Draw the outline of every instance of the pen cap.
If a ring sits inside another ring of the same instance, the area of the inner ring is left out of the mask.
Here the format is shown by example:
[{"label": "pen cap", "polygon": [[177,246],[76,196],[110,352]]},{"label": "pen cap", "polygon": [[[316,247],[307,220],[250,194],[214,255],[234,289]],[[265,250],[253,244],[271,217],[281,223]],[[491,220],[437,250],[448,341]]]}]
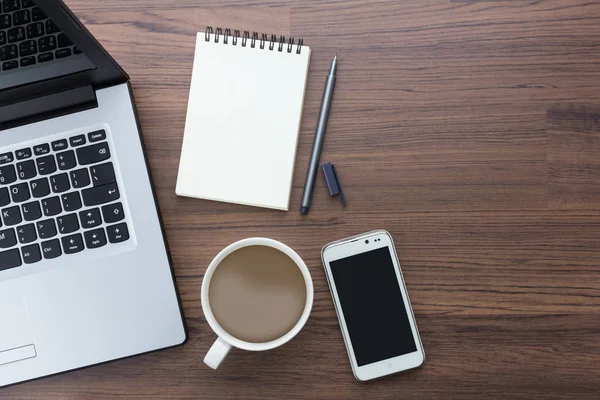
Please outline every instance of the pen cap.
[{"label": "pen cap", "polygon": [[334,164],[328,162],[321,165],[324,175],[328,190],[331,196],[335,196],[339,194],[343,205],[346,206],[346,202],[338,175]]}]

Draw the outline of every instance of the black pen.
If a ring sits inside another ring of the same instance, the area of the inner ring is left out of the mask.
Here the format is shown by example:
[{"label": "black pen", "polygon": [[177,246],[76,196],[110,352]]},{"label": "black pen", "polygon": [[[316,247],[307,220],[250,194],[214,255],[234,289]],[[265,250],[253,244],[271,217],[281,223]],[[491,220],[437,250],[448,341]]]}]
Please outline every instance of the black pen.
[{"label": "black pen", "polygon": [[301,205],[301,214],[307,214],[309,210],[321,153],[325,135],[328,118],[334,91],[336,79],[337,59],[337,53],[332,62],[331,67],[326,82],[323,95],[321,108],[318,121],[308,170]]}]

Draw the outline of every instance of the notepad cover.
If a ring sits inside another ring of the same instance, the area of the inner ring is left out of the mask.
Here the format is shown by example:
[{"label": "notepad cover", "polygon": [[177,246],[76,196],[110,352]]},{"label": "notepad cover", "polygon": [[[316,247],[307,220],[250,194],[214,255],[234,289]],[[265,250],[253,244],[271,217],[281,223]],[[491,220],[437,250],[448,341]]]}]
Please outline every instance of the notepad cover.
[{"label": "notepad cover", "polygon": [[224,44],[223,35],[216,44],[212,33],[208,38],[204,33],[198,33],[184,136],[176,189],[177,195],[283,210],[288,210],[300,126],[310,59],[310,47],[302,46],[298,55],[296,44],[289,53],[287,43],[280,52],[277,46],[271,50],[267,46],[261,49],[258,41],[252,49],[249,39],[243,47],[241,38],[237,38],[237,45],[233,45],[234,37],[228,37],[228,44]]}]

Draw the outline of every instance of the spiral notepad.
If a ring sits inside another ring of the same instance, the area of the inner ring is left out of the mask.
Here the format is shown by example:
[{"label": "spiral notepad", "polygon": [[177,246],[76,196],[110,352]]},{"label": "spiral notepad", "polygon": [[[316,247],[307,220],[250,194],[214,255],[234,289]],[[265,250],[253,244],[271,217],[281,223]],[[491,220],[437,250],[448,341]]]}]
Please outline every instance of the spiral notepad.
[{"label": "spiral notepad", "polygon": [[177,195],[284,210],[288,209],[311,50],[300,40],[263,34],[209,28],[203,33],[198,33],[183,143],[176,190]]}]

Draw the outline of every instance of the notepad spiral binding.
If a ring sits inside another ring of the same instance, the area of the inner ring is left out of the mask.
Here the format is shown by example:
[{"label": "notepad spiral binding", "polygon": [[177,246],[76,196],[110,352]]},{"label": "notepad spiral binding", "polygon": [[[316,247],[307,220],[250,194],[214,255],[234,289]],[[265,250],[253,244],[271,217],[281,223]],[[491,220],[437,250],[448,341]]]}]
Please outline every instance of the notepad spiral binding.
[{"label": "notepad spiral binding", "polygon": [[291,37],[286,41],[286,37],[281,35],[277,41],[277,36],[272,34],[269,40],[269,35],[262,33],[259,40],[259,32],[253,32],[251,37],[249,31],[244,31],[242,35],[239,30],[233,30],[233,36],[232,34],[232,30],[228,28],[224,29],[217,27],[214,31],[212,26],[208,26],[205,31],[205,42],[211,42],[211,36],[214,32],[214,43],[220,43],[220,37],[223,36],[222,43],[227,45],[230,37],[232,37],[232,45],[237,45],[241,36],[241,46],[246,47],[250,40],[250,47],[255,48],[258,41],[259,49],[265,49],[266,42],[270,43],[268,49],[273,51],[277,44],[277,51],[282,52],[287,45],[287,52],[292,53],[294,46],[296,46],[296,54],[301,54],[301,50],[303,45],[303,39],[298,39],[298,43],[295,45],[295,39]]}]

